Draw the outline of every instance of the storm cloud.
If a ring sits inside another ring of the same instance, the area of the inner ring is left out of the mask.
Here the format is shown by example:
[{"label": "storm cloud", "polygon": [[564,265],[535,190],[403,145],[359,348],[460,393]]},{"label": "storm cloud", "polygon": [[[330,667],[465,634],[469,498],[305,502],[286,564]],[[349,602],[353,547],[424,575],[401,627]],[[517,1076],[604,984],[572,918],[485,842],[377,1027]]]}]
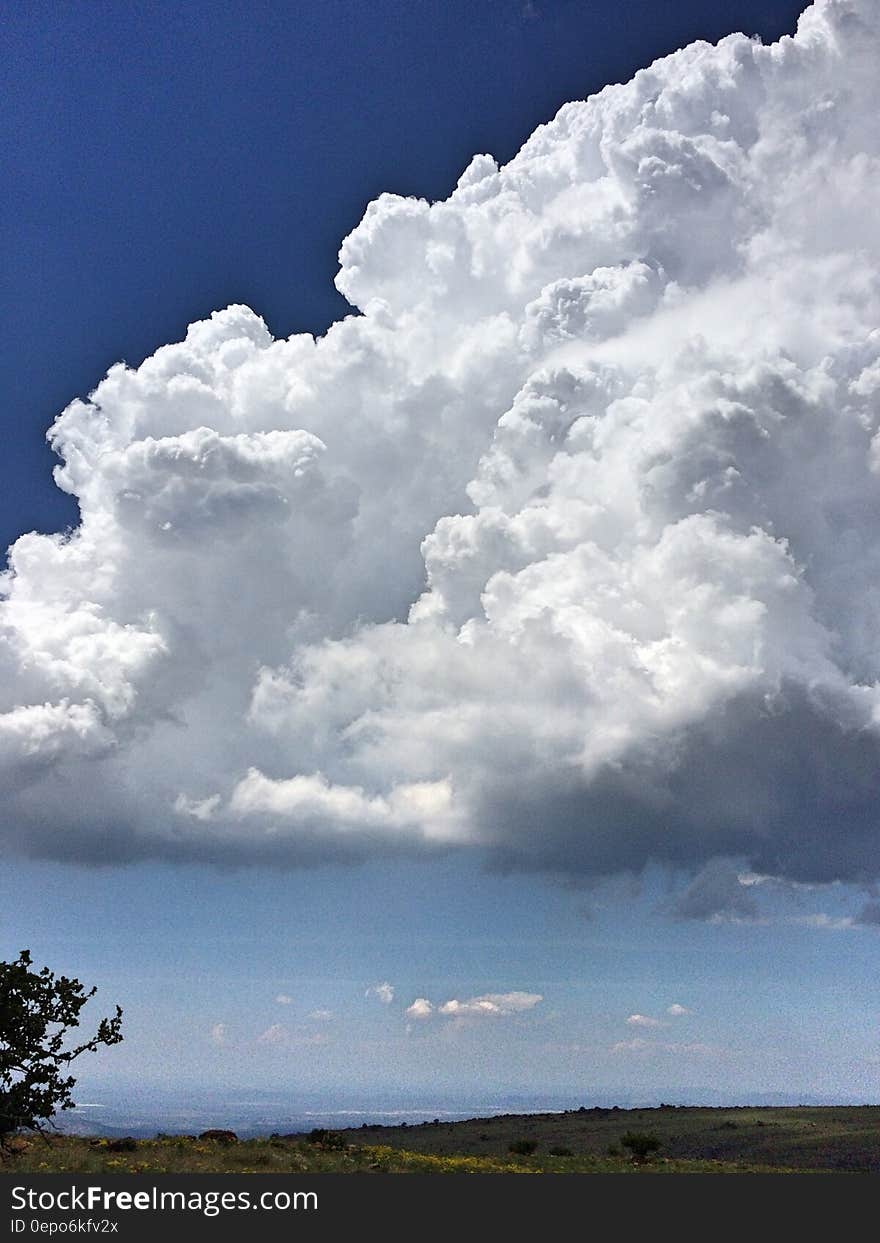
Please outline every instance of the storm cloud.
[{"label": "storm cloud", "polygon": [[[147,857],[286,865],[477,848],[499,867],[598,877],[658,861],[694,872],[722,856],[795,881],[869,880],[880,875],[880,476],[880,131],[876,123],[877,6],[870,0],[821,0],[803,14],[796,36],[769,46],[741,35],[688,47],[587,100],[568,104],[504,167],[478,154],[441,203],[382,194],[342,245],[337,286],[357,311],[319,337],[274,340],[256,313],[240,305],[216,313],[134,369],[117,364],[86,401],[73,401],[51,428],[59,486],[79,499],[81,524],[69,534],[23,536],[11,547],[0,607],[0,768],[7,793],[2,833],[12,847],[31,855],[100,863]],[[705,874],[683,901],[695,911],[752,909],[723,868]]]}]

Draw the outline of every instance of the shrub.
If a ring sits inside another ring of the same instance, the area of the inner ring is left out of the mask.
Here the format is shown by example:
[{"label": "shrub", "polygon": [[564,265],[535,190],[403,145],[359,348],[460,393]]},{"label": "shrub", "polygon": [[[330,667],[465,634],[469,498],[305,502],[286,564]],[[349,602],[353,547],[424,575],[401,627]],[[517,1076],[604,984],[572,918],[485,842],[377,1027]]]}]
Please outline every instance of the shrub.
[{"label": "shrub", "polygon": [[346,1148],[347,1144],[344,1136],[338,1132],[321,1128],[314,1128],[310,1133],[308,1137],[308,1142],[322,1147],[329,1150],[342,1150]]},{"label": "shrub", "polygon": [[210,1141],[226,1145],[237,1143],[238,1139],[236,1133],[230,1130],[219,1128],[212,1128],[204,1131],[199,1135],[199,1139],[205,1141]]},{"label": "shrub", "polygon": [[641,1162],[646,1160],[651,1153],[658,1151],[661,1146],[661,1140],[656,1136],[650,1133],[629,1131],[621,1137],[621,1144],[631,1152],[634,1160]]},{"label": "shrub", "polygon": [[526,1139],[519,1139],[510,1143],[507,1150],[512,1154],[526,1156],[532,1155],[537,1149],[538,1145],[537,1141]]},{"label": "shrub", "polygon": [[557,1157],[571,1157],[574,1155],[573,1150],[568,1147],[561,1145],[556,1145],[549,1149],[549,1155]]}]

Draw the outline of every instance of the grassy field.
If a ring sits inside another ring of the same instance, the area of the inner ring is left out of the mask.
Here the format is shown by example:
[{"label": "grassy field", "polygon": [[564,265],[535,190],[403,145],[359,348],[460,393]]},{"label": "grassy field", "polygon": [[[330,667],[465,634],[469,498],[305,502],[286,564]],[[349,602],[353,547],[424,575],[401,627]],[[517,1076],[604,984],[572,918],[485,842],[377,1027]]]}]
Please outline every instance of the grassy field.
[{"label": "grassy field", "polygon": [[514,1115],[457,1123],[352,1131],[344,1133],[351,1142],[364,1142],[365,1134],[381,1135],[382,1144],[427,1153],[464,1152],[496,1157],[506,1152],[510,1143],[519,1140],[538,1142],[537,1154],[559,1146],[569,1148],[574,1154],[598,1157],[620,1146],[623,1135],[630,1130],[655,1135],[662,1145],[653,1163],[695,1161],[810,1170],[880,1172],[880,1107],[700,1108],[666,1106],[645,1110],[583,1109],[560,1114]]},{"label": "grassy field", "polygon": [[1,1172],[107,1174],[226,1173],[230,1174],[269,1173],[436,1174],[645,1173],[723,1173],[780,1172],[751,1162],[718,1162],[657,1157],[644,1164],[635,1164],[629,1157],[585,1154],[565,1158],[536,1153],[531,1156],[422,1153],[382,1144],[351,1144],[342,1149],[326,1149],[310,1142],[281,1139],[253,1139],[226,1146],[188,1136],[134,1141],[130,1151],[114,1150],[106,1140],[92,1142],[76,1137],[58,1137],[33,1143],[25,1150],[11,1154],[0,1166]]},{"label": "grassy field", "polygon": [[[237,1173],[629,1173],[880,1172],[880,1107],[827,1107],[706,1109],[666,1107],[641,1110],[580,1109],[560,1114],[512,1115],[454,1123],[433,1123],[396,1127],[365,1126],[356,1130],[329,1133],[318,1143],[306,1136],[279,1136],[228,1143],[194,1137],[162,1136],[148,1140],[95,1140],[62,1136],[16,1138],[0,1167],[5,1172],[157,1173],[212,1172]],[[644,1163],[636,1162],[620,1144],[627,1131],[650,1134],[660,1142],[660,1149]],[[511,1145],[536,1147],[525,1156],[510,1151]]]}]

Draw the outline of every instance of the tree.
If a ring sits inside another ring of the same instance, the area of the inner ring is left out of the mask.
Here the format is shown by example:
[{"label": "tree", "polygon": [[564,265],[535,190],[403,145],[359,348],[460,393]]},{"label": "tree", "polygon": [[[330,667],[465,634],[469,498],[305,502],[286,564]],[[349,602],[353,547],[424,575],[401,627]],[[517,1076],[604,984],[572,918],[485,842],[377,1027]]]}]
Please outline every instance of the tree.
[{"label": "tree", "polygon": [[88,992],[77,979],[54,975],[46,966],[39,971],[33,970],[30,952],[23,950],[14,962],[0,962],[0,1138],[20,1128],[41,1130],[57,1111],[73,1108],[72,1092],[76,1078],[65,1073],[70,1064],[83,1053],[96,1051],[100,1045],[113,1045],[122,1041],[121,1029],[122,1009],[117,1005],[114,1017],[102,1019],[94,1036],[77,1045],[65,1048],[68,1031],[79,1026],[81,1010],[97,990],[94,986]]}]

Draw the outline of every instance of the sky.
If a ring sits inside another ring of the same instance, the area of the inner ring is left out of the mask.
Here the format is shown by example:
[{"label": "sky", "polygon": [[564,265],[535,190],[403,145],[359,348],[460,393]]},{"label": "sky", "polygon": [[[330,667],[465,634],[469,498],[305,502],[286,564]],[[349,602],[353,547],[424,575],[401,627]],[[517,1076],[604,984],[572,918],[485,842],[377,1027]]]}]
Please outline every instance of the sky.
[{"label": "sky", "polygon": [[402,1095],[638,1093],[880,1100],[876,790],[880,776],[877,528],[880,523],[880,289],[876,275],[878,138],[873,100],[879,17],[873,0],[796,4],[492,3],[18,6],[4,51],[5,272],[0,533],[10,552],[0,598],[0,956],[28,947],[38,961],[99,986],[95,1007],[123,1004],[125,1041],[82,1070],[89,1093],[212,1088]]}]

